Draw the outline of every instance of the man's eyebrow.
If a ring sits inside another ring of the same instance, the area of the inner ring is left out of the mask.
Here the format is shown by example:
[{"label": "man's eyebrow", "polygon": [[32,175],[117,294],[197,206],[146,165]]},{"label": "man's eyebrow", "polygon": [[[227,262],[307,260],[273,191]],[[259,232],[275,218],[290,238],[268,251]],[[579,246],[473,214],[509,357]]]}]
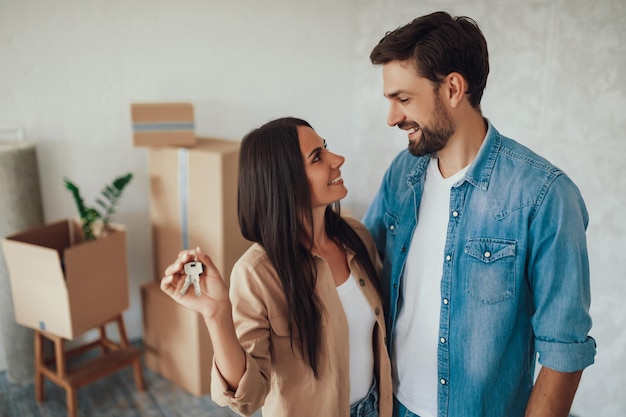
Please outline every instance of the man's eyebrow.
[{"label": "man's eyebrow", "polygon": [[384,96],[389,99],[391,99],[395,98],[401,94],[406,93],[408,93],[404,90],[398,90],[388,93],[384,93]]}]

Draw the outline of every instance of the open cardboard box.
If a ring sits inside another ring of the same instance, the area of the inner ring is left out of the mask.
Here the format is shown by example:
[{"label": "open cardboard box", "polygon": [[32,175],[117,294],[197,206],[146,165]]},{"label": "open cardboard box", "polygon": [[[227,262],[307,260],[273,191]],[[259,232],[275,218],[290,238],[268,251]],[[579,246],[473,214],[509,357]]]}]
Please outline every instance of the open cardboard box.
[{"label": "open cardboard box", "polygon": [[125,229],[121,226],[113,226],[114,232],[102,238],[92,241],[83,241],[81,226],[79,220],[65,220],[21,232],[3,239],[3,249],[10,278],[16,322],[27,327],[44,331],[70,340],[111,319],[129,307]]}]

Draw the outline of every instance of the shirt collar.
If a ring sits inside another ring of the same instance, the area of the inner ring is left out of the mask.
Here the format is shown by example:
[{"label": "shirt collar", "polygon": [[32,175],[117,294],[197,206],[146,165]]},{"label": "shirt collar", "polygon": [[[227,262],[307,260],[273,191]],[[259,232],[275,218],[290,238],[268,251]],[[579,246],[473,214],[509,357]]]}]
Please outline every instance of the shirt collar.
[{"label": "shirt collar", "polygon": [[487,118],[486,120],[488,127],[487,132],[484,140],[475,158],[463,179],[481,190],[487,190],[489,182],[501,145],[501,138],[499,133]]},{"label": "shirt collar", "polygon": [[[482,190],[486,190],[501,146],[501,138],[499,133],[487,118],[484,119],[487,124],[487,132],[484,140],[474,160],[470,165],[465,175],[455,186],[462,184],[465,181]],[[418,158],[417,163],[407,176],[407,184],[411,186],[419,181],[424,176],[432,155],[429,154]]]}]

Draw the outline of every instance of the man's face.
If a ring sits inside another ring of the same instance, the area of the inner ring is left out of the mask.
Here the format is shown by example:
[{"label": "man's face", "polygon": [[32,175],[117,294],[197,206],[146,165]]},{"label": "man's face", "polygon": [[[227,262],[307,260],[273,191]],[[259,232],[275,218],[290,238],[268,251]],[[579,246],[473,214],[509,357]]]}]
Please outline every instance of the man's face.
[{"label": "man's face", "polygon": [[429,80],[416,74],[414,67],[410,61],[393,61],[383,65],[383,71],[384,94],[390,102],[387,124],[391,126],[396,126],[407,132],[409,142],[408,149],[410,153],[416,156],[423,156],[443,149],[455,131],[454,121],[442,101],[442,91]]}]

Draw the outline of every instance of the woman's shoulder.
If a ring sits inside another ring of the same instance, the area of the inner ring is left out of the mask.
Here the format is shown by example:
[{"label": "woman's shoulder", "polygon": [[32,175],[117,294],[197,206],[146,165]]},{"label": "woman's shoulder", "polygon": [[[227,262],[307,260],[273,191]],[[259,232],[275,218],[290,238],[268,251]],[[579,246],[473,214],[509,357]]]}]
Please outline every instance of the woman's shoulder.
[{"label": "woman's shoulder", "polygon": [[355,218],[349,215],[342,215],[342,217],[346,222],[359,236],[362,240],[367,241],[372,240],[371,234],[365,225]]},{"label": "woman's shoulder", "polygon": [[255,303],[259,302],[265,305],[275,304],[282,294],[282,284],[278,275],[263,246],[258,243],[253,243],[235,263],[230,274],[230,296],[232,304],[251,303]]},{"label": "woman's shoulder", "polygon": [[238,274],[253,275],[262,274],[270,268],[273,272],[274,269],[264,248],[260,243],[253,243],[240,257],[235,263],[233,267],[233,274]]}]

